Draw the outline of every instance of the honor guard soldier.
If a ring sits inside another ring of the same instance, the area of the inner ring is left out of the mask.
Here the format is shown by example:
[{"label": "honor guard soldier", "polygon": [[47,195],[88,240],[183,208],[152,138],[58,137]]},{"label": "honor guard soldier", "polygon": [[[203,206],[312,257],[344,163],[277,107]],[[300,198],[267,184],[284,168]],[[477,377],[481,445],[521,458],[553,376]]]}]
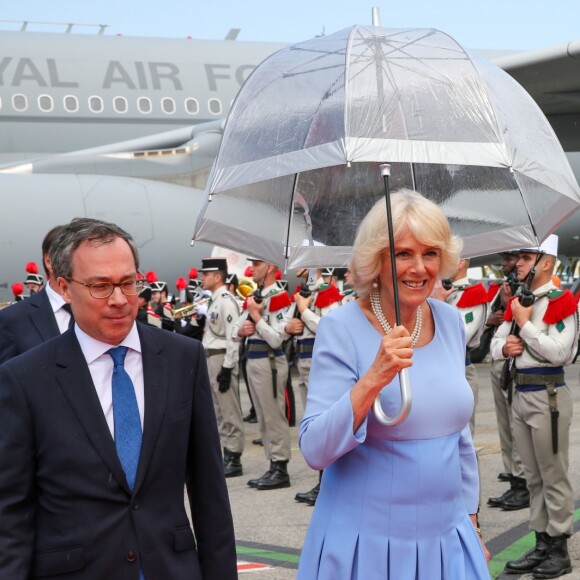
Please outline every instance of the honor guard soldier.
[{"label": "honor guard soldier", "polygon": [[176,325],[173,315],[171,302],[168,295],[168,286],[166,282],[158,280],[156,273],[153,271],[146,272],[146,279],[151,288],[151,305],[154,311],[161,319],[161,326],[164,330],[175,331]]},{"label": "honor guard soldier", "polygon": [[[139,307],[136,320],[144,324],[158,328],[161,328],[161,320],[160,316],[156,314],[150,305],[151,297],[151,287],[145,282],[142,288],[139,292],[138,297]],[[138,278],[143,279],[142,275],[138,274]]]},{"label": "honor guard soldier", "polygon": [[358,299],[356,293],[352,285],[352,277],[349,269],[346,269],[344,276],[343,288],[341,292],[343,296],[342,305],[346,304],[351,301]]},{"label": "honor guard soldier", "polygon": [[252,265],[251,273],[253,280],[258,286],[256,293],[247,297],[246,308],[233,330],[233,337],[239,341],[247,336],[247,368],[248,382],[257,416],[265,454],[270,463],[269,469],[262,477],[248,481],[248,486],[261,490],[265,490],[289,487],[290,483],[287,467],[291,455],[289,426],[285,414],[285,396],[284,391],[288,375],[288,364],[283,348],[283,341],[287,336],[284,331],[284,316],[291,303],[288,293],[280,289],[276,283],[277,266],[263,261],[257,258],[250,258]]},{"label": "honor guard soldier", "polygon": [[492,339],[491,350],[495,359],[506,359],[511,367],[515,390],[512,403],[514,439],[521,457],[530,495],[530,527],[536,535],[535,547],[518,560],[506,562],[506,573],[517,574],[532,572],[533,578],[556,578],[572,570],[566,542],[573,532],[574,495],[568,476],[569,433],[572,416],[571,395],[564,378],[564,367],[572,362],[577,350],[579,327],[578,303],[571,292],[558,290],[551,279],[557,254],[558,237],[552,235],[538,248],[520,250],[517,266],[518,279],[526,284],[509,303],[505,316],[505,321]]},{"label": "honor guard soldier", "polygon": [[239,300],[237,295],[238,281],[238,276],[234,273],[230,273],[225,280],[225,284],[228,290],[240,305],[241,307],[241,303]]},{"label": "honor guard soldier", "polygon": [[240,314],[238,303],[226,287],[227,271],[227,262],[225,258],[204,258],[202,262],[202,283],[203,289],[212,293],[208,305],[202,343],[205,350],[214,405],[224,456],[224,469],[226,477],[242,476],[243,471],[241,459],[244,447],[244,433],[238,381],[239,343],[234,341],[232,334],[233,328],[238,321]]},{"label": "honor guard soldier", "polygon": [[41,291],[44,287],[44,277],[39,273],[37,264],[34,262],[27,262],[26,268],[27,276],[24,283],[28,290],[30,295],[34,295]]},{"label": "honor guard soldier", "polygon": [[471,348],[478,346],[487,316],[487,292],[482,283],[472,284],[467,276],[467,272],[469,265],[469,259],[460,259],[458,269],[450,285],[448,281],[443,282],[448,284],[450,292],[444,300],[449,304],[459,309],[463,318],[466,334],[466,352],[465,363],[466,377],[474,396],[474,409],[470,421],[470,429],[473,437],[475,425],[475,416],[478,400],[478,389],[479,385],[476,368],[472,363],[469,355]]},{"label": "honor guard soldier", "polygon": [[[492,507],[497,507],[510,511],[522,509],[529,507],[529,492],[527,488],[522,462],[513,440],[512,429],[512,412],[511,405],[513,393],[502,388],[501,373],[504,362],[503,358],[497,360],[492,357],[490,372],[491,382],[496,414],[504,471],[497,476],[500,481],[508,481],[511,487],[500,496],[489,498],[487,504]],[[504,320],[504,314],[508,303],[513,294],[512,287],[517,280],[516,265],[519,255],[519,251],[500,252],[502,260],[501,269],[505,279],[490,282],[488,289],[488,307],[489,313],[484,333],[491,333],[491,339]]]},{"label": "honor guard soldier", "polygon": [[[287,334],[292,336],[295,343],[296,363],[299,376],[299,387],[303,408],[306,406],[307,390],[316,333],[320,319],[326,314],[340,306],[343,296],[334,284],[326,284],[322,277],[322,270],[310,270],[304,268],[297,270],[297,276],[304,281],[293,296],[294,303],[287,312],[285,330]],[[314,488],[307,492],[296,494],[295,500],[312,505],[316,502],[320,488],[320,475],[319,482]]]},{"label": "honor guard soldier", "polygon": [[[11,285],[11,287],[14,298],[14,302],[17,302],[23,300],[24,285],[20,282],[16,282]],[[6,304],[9,305],[11,304]]]}]

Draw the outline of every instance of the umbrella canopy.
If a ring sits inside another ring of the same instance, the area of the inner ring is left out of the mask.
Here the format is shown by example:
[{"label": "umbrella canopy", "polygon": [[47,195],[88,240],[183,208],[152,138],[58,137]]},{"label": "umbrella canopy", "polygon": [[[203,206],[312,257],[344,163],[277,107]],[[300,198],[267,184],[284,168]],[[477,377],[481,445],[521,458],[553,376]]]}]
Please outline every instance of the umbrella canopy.
[{"label": "umbrella canopy", "polygon": [[437,30],[396,30],[373,26],[356,26],[336,33],[286,47],[265,60],[246,81],[230,111],[219,152],[208,180],[206,205],[197,222],[194,239],[233,248],[288,267],[341,266],[347,264],[358,224],[384,192],[378,164],[391,163],[391,188],[414,188],[442,206],[456,234],[463,238],[466,257],[539,244],[580,205],[579,188],[555,134],[538,107],[520,85],[499,68],[467,52],[449,36]]}]

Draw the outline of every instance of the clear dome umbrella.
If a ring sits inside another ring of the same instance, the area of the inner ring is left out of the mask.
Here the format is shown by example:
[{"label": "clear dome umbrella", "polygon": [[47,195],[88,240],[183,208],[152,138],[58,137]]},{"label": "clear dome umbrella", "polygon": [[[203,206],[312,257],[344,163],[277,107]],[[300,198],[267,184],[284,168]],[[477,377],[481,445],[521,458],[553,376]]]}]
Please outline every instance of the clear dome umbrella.
[{"label": "clear dome umbrella", "polygon": [[580,192],[561,146],[544,115],[523,88],[500,68],[469,53],[445,33],[431,29],[394,30],[375,26],[354,26],[336,33],[285,47],[258,66],[241,89],[227,119],[221,146],[208,181],[206,203],[195,227],[194,239],[232,248],[290,268],[347,265],[358,224],[385,191],[379,167],[383,162],[391,165],[390,189],[412,188],[439,204],[449,219],[455,233],[464,239],[464,257],[490,254],[510,248],[537,246],[579,206]]}]

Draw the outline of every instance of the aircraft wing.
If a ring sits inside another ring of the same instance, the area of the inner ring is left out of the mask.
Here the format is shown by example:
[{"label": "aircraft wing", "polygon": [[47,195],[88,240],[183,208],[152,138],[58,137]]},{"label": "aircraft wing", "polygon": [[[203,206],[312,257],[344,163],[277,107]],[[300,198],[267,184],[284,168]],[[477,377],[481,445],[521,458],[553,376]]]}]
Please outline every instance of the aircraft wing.
[{"label": "aircraft wing", "polygon": [[552,125],[565,151],[580,151],[580,40],[543,49],[504,56],[493,61],[519,82],[538,104]]},{"label": "aircraft wing", "polygon": [[25,174],[77,174],[110,175],[156,179],[186,185],[193,185],[187,181],[194,174],[209,170],[217,154],[223,131],[224,120],[218,120],[125,141],[87,149],[42,157],[0,167],[0,173]]}]

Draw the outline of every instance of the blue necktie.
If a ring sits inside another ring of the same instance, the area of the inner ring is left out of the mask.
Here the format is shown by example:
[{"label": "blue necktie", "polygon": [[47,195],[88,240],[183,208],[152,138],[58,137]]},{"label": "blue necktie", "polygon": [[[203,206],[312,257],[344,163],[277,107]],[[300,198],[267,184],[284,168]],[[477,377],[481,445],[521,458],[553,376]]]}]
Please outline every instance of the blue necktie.
[{"label": "blue necktie", "polygon": [[141,424],[134,386],[124,367],[124,361],[128,348],[120,346],[107,351],[113,359],[114,365],[112,380],[112,391],[114,422],[114,436],[117,452],[131,491],[133,490],[138,466],[142,436]]}]

